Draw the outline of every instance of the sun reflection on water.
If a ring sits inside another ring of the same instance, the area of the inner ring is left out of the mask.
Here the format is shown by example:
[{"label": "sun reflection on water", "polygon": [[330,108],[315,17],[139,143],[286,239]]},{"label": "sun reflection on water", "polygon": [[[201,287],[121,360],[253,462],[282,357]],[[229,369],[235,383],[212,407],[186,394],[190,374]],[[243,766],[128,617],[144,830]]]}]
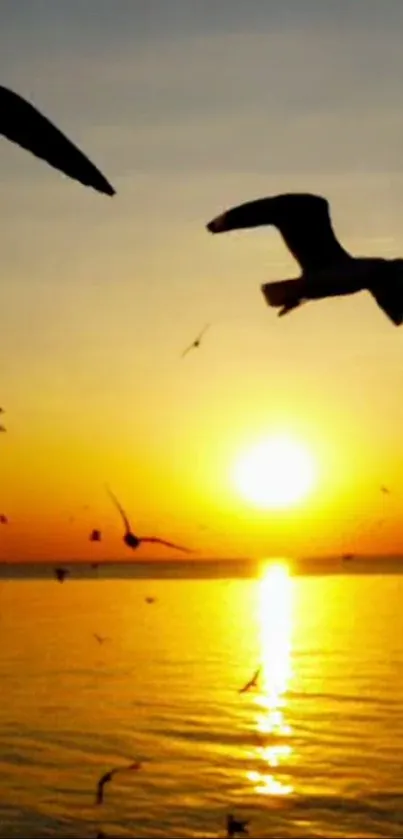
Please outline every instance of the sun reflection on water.
[{"label": "sun reflection on water", "polygon": [[267,567],[260,583],[260,617],[261,639],[261,679],[258,693],[255,700],[257,708],[257,728],[262,741],[257,751],[265,766],[259,771],[248,772],[248,777],[254,783],[257,793],[268,795],[287,795],[293,792],[293,787],[283,781],[281,769],[282,765],[288,762],[292,754],[290,739],[292,732],[286,720],[286,693],[291,674],[292,597],[293,591],[292,583],[287,565],[283,563],[273,563]]}]

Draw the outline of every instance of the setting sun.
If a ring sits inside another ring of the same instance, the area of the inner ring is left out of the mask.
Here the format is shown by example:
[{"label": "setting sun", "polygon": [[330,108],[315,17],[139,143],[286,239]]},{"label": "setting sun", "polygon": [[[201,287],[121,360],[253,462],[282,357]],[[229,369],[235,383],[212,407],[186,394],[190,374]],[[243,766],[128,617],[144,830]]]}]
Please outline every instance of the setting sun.
[{"label": "setting sun", "polygon": [[258,506],[275,508],[288,507],[304,499],[313,487],[316,475],[315,463],[312,456],[306,447],[297,441],[286,436],[277,436],[265,440],[252,447],[242,454],[235,464],[233,476],[236,487],[244,498]]}]

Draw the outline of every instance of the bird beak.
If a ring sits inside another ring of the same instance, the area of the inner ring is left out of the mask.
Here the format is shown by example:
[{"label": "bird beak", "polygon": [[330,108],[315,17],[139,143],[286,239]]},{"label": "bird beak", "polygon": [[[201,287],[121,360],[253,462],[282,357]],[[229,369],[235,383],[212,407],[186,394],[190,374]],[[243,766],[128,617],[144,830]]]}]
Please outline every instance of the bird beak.
[{"label": "bird beak", "polygon": [[212,233],[218,233],[222,232],[226,230],[226,221],[227,213],[223,213],[218,216],[206,225],[207,229]]}]

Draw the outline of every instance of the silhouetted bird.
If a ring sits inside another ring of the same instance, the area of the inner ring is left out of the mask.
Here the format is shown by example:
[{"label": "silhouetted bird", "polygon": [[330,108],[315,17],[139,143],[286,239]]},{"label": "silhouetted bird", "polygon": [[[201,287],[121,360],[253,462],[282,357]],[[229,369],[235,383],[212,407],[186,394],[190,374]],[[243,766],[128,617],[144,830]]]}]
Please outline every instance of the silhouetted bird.
[{"label": "silhouetted bird", "polygon": [[0,514],[0,524],[8,524],[8,519],[6,515],[2,514]]},{"label": "silhouetted bird", "polygon": [[102,538],[101,530],[97,529],[93,529],[91,532],[89,537],[90,541],[96,542],[100,542]]},{"label": "silhouetted bird", "polygon": [[151,596],[147,596],[145,599],[146,603],[149,604],[154,604],[156,600],[156,598]]},{"label": "silhouetted bird", "polygon": [[60,567],[54,569],[55,576],[58,581],[62,583],[63,583],[65,579],[68,575],[69,573],[68,569],[67,569]]},{"label": "silhouetted bird", "polygon": [[0,132],[11,141],[19,145],[45,161],[53,167],[63,172],[71,178],[102,193],[112,196],[116,192],[103,175],[85,155],[57,128],[31,104],[19,95],[9,89],[0,86]]},{"label": "silhouetted bird", "polygon": [[124,510],[117,498],[108,487],[106,487],[107,491],[121,516],[125,527],[125,533],[123,537],[123,540],[128,547],[134,550],[142,543],[156,543],[188,553],[192,553],[192,550],[156,537],[138,537],[132,532],[130,523]]},{"label": "silhouetted bird", "polygon": [[246,820],[240,820],[235,818],[232,813],[227,816],[227,838],[232,839],[238,835],[248,835],[247,827],[250,821]]},{"label": "silhouetted bird", "polygon": [[239,691],[239,693],[244,693],[254,688],[257,688],[258,684],[258,680],[260,675],[261,669],[261,667],[259,666],[253,676]]},{"label": "silhouetted bird", "polygon": [[390,494],[390,492],[389,488],[383,485],[381,488],[380,487],[382,493],[388,495]]},{"label": "silhouetted bird", "polygon": [[105,636],[101,636],[99,635],[100,634],[94,633],[94,637],[100,645],[101,645],[107,641],[110,639]]},{"label": "silhouetted bird", "polygon": [[105,784],[109,783],[116,774],[129,771],[138,770],[141,768],[141,764],[137,762],[133,763],[126,767],[120,767],[113,769],[101,776],[99,780],[97,785],[96,798],[96,804],[102,804],[104,795],[104,788]]},{"label": "silhouetted bird", "polygon": [[195,340],[186,348],[182,354],[182,358],[187,355],[187,353],[193,349],[193,348],[197,348],[200,346],[202,338],[207,330],[210,326],[210,324],[207,324],[203,329]]},{"label": "silhouetted bird", "polygon": [[313,194],[295,193],[265,198],[243,204],[228,210],[215,218],[206,226],[211,233],[219,233],[241,228],[249,228],[265,225],[273,225],[277,227],[290,251],[302,268],[302,275],[297,278],[264,284],[261,288],[268,305],[279,308],[279,316],[286,314],[306,300],[353,294],[362,290],[368,290],[388,317],[398,326],[403,322],[403,259],[393,259],[352,257],[339,243],[333,231],[329,213],[329,205],[325,198]]}]

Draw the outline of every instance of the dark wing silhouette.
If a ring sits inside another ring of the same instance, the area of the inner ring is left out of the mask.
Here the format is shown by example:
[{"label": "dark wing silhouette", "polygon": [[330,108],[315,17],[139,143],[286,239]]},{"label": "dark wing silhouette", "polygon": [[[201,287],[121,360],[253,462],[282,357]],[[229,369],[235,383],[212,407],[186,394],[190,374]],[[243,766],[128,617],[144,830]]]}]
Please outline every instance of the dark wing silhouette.
[{"label": "dark wing silhouette", "polygon": [[379,306],[396,326],[400,326],[403,322],[403,284],[376,284],[372,283],[369,290]]},{"label": "dark wing silhouette", "polygon": [[210,323],[206,324],[196,339],[196,342],[200,342],[202,338],[208,329],[211,325]]},{"label": "dark wing silhouette", "polygon": [[185,547],[170,542],[156,537],[141,537],[140,542],[156,543],[175,549],[188,553],[193,553],[194,551]]},{"label": "dark wing silhouette", "polygon": [[241,694],[246,692],[257,685],[257,681],[259,677],[261,671],[261,667],[259,666],[253,676],[239,691]]},{"label": "dark wing silhouette", "polygon": [[186,348],[182,354],[182,358],[192,349],[197,347],[201,341],[202,338],[207,330],[210,326],[212,324],[206,324],[206,325],[193,342]]},{"label": "dark wing silhouette", "polygon": [[250,228],[265,225],[273,225],[278,228],[287,246],[304,271],[323,269],[350,258],[335,236],[331,222],[328,203],[325,198],[307,193],[291,193],[261,199],[243,204],[230,209],[213,219],[206,227],[210,232],[219,233],[241,228]]},{"label": "dark wing silhouette", "polygon": [[44,160],[53,167],[63,172],[71,178],[91,187],[100,192],[111,196],[115,194],[115,190],[95,166],[69,139],[32,105],[16,93],[0,85],[0,133],[10,140],[31,152],[36,156]]},{"label": "dark wing silhouette", "polygon": [[106,489],[112,501],[116,507],[120,514],[124,523],[127,532],[131,533],[131,526],[127,516],[123,508],[117,498],[107,485]]},{"label": "dark wing silhouette", "polygon": [[188,354],[188,352],[196,346],[195,341],[193,341],[183,352],[181,355],[181,359],[182,358]]}]

